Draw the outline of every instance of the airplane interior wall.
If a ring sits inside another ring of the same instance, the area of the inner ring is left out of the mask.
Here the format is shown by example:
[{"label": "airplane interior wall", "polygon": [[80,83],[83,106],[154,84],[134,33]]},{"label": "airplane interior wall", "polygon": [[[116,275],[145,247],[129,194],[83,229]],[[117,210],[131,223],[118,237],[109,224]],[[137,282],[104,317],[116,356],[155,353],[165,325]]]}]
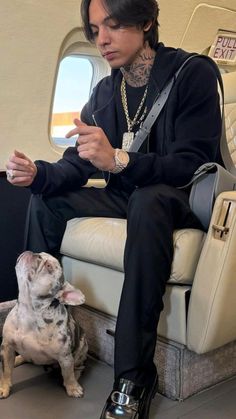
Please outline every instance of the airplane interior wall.
[{"label": "airplane interior wall", "polygon": [[[85,52],[85,41],[80,29],[79,2],[75,0],[62,0],[42,2],[25,0],[12,0],[8,2],[0,2],[0,47],[1,55],[0,78],[0,115],[1,133],[0,174],[0,275],[0,301],[17,298],[17,285],[14,267],[18,256],[22,249],[26,214],[30,193],[28,189],[12,187],[7,181],[5,174],[5,163],[14,149],[22,150],[33,159],[42,158],[50,161],[57,160],[64,150],[51,144],[49,132],[53,96],[58,66],[65,50],[71,46],[76,46],[78,51]],[[86,47],[87,53],[98,54],[94,47]]]},{"label": "airplane interior wall", "polygon": [[[55,162],[62,153],[62,149],[52,144],[50,140],[50,125],[52,105],[56,79],[59,64],[66,49],[70,47],[93,53],[98,55],[96,49],[87,43],[81,30],[80,15],[79,11],[80,1],[76,0],[49,0],[42,2],[35,0],[13,0],[0,2],[0,49],[1,53],[0,82],[1,153],[0,158],[0,170],[4,170],[9,155],[16,147],[26,153],[33,159],[44,159]],[[198,0],[174,1],[159,0],[160,12],[160,40],[169,45],[195,51],[200,53],[208,49],[212,43],[219,28],[236,31],[236,0],[211,0],[206,3],[202,3]]]}]

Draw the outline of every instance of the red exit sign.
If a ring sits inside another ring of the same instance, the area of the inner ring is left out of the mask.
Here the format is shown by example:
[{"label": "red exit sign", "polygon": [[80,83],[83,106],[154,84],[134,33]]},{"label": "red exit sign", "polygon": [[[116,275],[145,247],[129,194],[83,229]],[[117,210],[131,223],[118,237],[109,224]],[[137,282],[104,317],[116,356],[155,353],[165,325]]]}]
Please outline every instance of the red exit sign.
[{"label": "red exit sign", "polygon": [[211,58],[215,60],[218,64],[227,65],[232,65],[236,64],[236,33],[220,32],[217,35],[215,40],[210,50],[209,55]]}]

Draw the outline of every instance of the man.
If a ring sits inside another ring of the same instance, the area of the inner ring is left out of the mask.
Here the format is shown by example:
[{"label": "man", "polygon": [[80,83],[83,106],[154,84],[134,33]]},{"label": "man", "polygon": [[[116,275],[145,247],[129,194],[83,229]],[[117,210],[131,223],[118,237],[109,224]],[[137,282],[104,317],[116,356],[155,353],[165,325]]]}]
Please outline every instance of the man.
[{"label": "man", "polygon": [[[165,106],[154,125],[150,134],[138,152],[128,152],[136,132],[162,89],[189,55],[184,51],[166,47],[158,41],[158,4],[153,0],[82,0],[81,11],[85,34],[88,40],[95,43],[101,54],[111,67],[112,73],[98,84],[81,114],[81,120],[75,119],[75,127],[66,137],[78,134],[76,147],[67,148],[62,159],[55,163],[40,161],[32,162],[28,157],[17,151],[6,164],[11,176],[10,182],[15,185],[30,187],[33,194],[29,213],[26,248],[35,251],[46,251],[58,255],[67,220],[75,217],[96,216],[127,218],[127,237],[124,259],[125,277],[117,321],[115,341],[115,375],[114,386],[101,415],[101,419],[115,418],[138,419],[148,418],[151,400],[157,388],[157,372],[153,361],[156,339],[156,331],[160,313],[163,307],[162,298],[170,272],[173,254],[172,234],[175,228],[201,228],[200,223],[189,207],[187,192],[177,188],[188,183],[196,169],[205,162],[219,160],[219,143],[221,128],[221,121],[216,79],[214,70],[207,60],[199,57],[192,58],[178,76]],[[105,189],[81,188],[98,169],[104,172],[108,184]]]}]

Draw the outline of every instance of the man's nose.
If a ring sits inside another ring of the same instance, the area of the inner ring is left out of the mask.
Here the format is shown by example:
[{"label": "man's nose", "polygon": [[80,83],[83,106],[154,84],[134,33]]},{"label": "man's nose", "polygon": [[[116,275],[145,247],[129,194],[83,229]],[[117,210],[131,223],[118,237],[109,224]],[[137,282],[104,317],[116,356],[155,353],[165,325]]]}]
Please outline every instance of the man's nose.
[{"label": "man's nose", "polygon": [[110,37],[109,30],[106,26],[102,26],[99,28],[97,40],[97,44],[98,46],[102,46],[110,43]]}]

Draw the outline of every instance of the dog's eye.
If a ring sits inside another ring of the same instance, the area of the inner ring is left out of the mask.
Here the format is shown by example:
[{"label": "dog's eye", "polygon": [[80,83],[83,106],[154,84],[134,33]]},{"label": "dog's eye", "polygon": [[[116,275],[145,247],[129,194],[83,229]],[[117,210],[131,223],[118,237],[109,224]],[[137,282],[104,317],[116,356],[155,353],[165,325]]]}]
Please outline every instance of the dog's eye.
[{"label": "dog's eye", "polygon": [[53,267],[50,262],[46,261],[45,265],[44,265],[50,274],[51,273],[53,272]]}]

